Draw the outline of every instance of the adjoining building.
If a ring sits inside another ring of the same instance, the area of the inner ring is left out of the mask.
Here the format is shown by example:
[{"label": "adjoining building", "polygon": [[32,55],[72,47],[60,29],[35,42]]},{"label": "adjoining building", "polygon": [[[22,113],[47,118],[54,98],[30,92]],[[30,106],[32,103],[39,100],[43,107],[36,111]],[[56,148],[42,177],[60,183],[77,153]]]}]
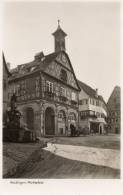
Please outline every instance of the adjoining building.
[{"label": "adjoining building", "polygon": [[8,80],[11,75],[10,70],[9,72],[8,64],[6,62],[5,57],[3,52],[2,56],[3,54],[2,58],[3,56],[3,123],[7,122],[6,121],[6,112],[9,104],[8,93]]},{"label": "adjoining building", "polygon": [[108,113],[108,129],[110,133],[116,133],[116,134],[120,133],[121,129],[121,102],[120,104],[121,100],[120,95],[121,91],[119,86],[115,86],[113,90],[110,97],[109,98],[109,99],[107,103]]},{"label": "adjoining building", "polygon": [[107,112],[106,104],[102,96],[98,95],[98,91],[97,89],[95,90],[91,88],[91,87],[84,83],[78,80],[81,91],[79,95],[79,124],[80,128],[87,128],[89,132],[98,133],[100,134],[105,133],[106,122]]},{"label": "adjoining building", "polygon": [[55,44],[55,52],[48,55],[44,55],[44,53],[40,52],[36,54],[33,61],[25,64],[19,65],[11,71],[12,75],[9,81],[10,88],[9,89],[9,98],[15,93],[17,97],[17,102],[18,108],[22,114],[22,121],[27,124],[28,128],[32,130],[32,131],[36,137],[45,136],[51,136],[56,135],[61,136],[68,135],[70,131],[70,124],[73,123],[78,129],[78,119],[79,121],[78,112],[78,107],[80,87],[79,86],[70,60],[65,48],[65,38],[67,35],[61,28],[59,24],[57,30],[53,33]]}]

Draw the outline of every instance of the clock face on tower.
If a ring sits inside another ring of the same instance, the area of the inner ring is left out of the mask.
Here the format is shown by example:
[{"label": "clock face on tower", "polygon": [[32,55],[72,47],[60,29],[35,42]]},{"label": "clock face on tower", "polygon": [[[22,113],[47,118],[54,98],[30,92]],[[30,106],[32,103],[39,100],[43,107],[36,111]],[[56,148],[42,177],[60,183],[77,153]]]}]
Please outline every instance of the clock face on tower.
[{"label": "clock face on tower", "polygon": [[56,60],[62,64],[64,66],[70,70],[71,70],[71,67],[66,55],[63,53],[62,53],[58,55],[56,59]]},{"label": "clock face on tower", "polygon": [[62,62],[66,63],[67,61],[66,56],[64,55],[61,56]]}]

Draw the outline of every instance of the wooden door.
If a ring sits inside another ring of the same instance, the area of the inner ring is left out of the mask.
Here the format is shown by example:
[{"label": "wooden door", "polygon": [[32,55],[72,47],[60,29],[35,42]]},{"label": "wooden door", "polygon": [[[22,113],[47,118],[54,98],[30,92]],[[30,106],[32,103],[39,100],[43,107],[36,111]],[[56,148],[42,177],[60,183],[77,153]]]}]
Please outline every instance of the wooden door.
[{"label": "wooden door", "polygon": [[52,108],[47,108],[45,112],[45,134],[48,135],[54,135],[55,133],[55,123],[54,112]]}]

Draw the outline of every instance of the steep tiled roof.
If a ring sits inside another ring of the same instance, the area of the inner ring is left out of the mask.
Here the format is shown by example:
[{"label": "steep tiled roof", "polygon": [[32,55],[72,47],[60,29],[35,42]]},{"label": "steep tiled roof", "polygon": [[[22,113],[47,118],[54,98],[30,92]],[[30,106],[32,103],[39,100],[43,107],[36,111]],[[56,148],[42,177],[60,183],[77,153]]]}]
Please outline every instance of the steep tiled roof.
[{"label": "steep tiled roof", "polygon": [[[110,109],[113,109],[113,107],[115,107],[115,105],[118,103],[120,104],[120,96],[122,95],[120,94],[121,93],[121,90],[119,86],[115,86],[108,100],[107,105]],[[116,100],[117,100],[117,101]],[[115,108],[114,109],[115,109]]]},{"label": "steep tiled roof", "polygon": [[15,68],[11,70],[11,74],[12,72],[14,79],[15,77],[19,77],[21,76],[21,73],[20,71],[24,71],[25,73],[22,74],[23,75],[25,75],[30,72],[31,73],[29,70],[33,67],[34,67],[34,71],[31,72],[33,72],[37,70],[44,70],[48,64],[52,61],[57,57],[58,53],[54,53],[56,52],[52,53],[43,57],[42,60],[34,60],[28,63],[23,64],[19,65]]},{"label": "steep tiled roof", "polygon": [[97,96],[96,94],[96,90],[95,90],[86,84],[79,80],[78,81],[80,88],[84,90],[90,97],[101,100],[103,103],[104,101],[105,106],[106,104],[102,96],[100,95]]},{"label": "steep tiled roof", "polygon": [[58,56],[59,52],[54,52],[50,54],[45,56],[44,62],[49,63],[52,61]]},{"label": "steep tiled roof", "polygon": [[99,95],[99,99],[103,102],[104,102],[105,106],[106,104],[106,103],[104,99],[101,95]]},{"label": "steep tiled roof", "polygon": [[78,81],[79,85],[81,89],[82,89],[90,96],[96,98],[96,90],[92,89],[91,87],[79,80]]},{"label": "steep tiled roof", "polygon": [[10,71],[9,71],[5,58],[4,53],[2,53],[3,61],[3,66],[5,66],[5,68],[9,76],[11,75]]},{"label": "steep tiled roof", "polygon": [[[42,55],[41,59],[40,57],[40,53],[43,53],[41,52],[38,53],[39,55],[39,58],[36,59],[36,58],[31,62],[25,64],[19,65],[14,69],[11,70],[12,76],[10,80],[11,80],[25,76],[41,70],[41,71],[45,71],[46,67],[53,61],[54,61],[61,51],[60,52],[55,52],[51,53],[48,55]],[[64,51],[61,52],[64,52],[67,57],[69,62],[74,75],[74,79],[75,78],[78,89],[80,90],[80,86],[78,84],[76,77],[74,73],[74,71],[69,58],[66,52]],[[37,56],[38,58],[38,55],[36,55]]]}]

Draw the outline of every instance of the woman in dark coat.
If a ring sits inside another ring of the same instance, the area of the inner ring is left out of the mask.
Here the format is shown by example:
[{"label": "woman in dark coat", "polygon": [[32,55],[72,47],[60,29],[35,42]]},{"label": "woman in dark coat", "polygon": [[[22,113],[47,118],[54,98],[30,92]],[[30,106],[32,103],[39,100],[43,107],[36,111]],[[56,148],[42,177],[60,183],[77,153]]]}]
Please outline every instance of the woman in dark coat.
[{"label": "woman in dark coat", "polygon": [[75,128],[73,124],[70,124],[71,134],[71,136],[74,136],[75,132]]}]

